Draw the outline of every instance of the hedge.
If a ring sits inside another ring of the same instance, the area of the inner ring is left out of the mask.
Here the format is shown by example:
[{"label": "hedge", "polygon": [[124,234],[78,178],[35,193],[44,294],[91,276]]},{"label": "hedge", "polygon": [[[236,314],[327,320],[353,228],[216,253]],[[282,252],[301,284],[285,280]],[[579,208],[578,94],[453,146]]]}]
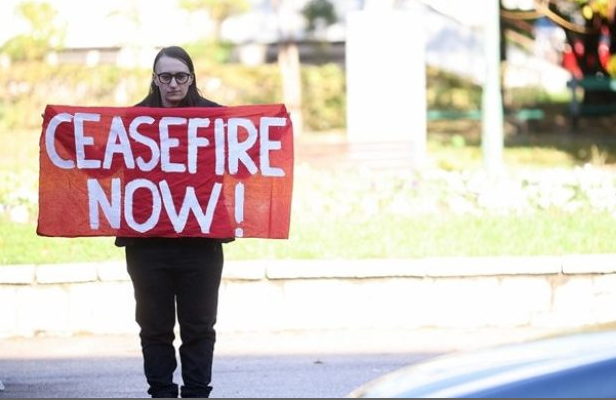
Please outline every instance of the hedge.
[{"label": "hedge", "polygon": [[[124,106],[134,104],[144,97],[150,82],[151,70],[144,68],[129,69],[110,65],[89,66],[72,64],[50,65],[42,62],[14,63],[0,72],[0,87],[5,88],[0,93],[0,129],[28,129],[40,126],[40,115],[47,104],[64,104],[90,106]],[[276,63],[253,67],[236,64],[216,64],[200,63],[196,60],[198,85],[204,96],[225,105],[261,104],[283,102],[280,75]],[[346,95],[344,71],[334,63],[321,66],[302,66],[304,106],[304,121],[308,130],[319,131],[343,128],[345,120],[345,99]]]}]

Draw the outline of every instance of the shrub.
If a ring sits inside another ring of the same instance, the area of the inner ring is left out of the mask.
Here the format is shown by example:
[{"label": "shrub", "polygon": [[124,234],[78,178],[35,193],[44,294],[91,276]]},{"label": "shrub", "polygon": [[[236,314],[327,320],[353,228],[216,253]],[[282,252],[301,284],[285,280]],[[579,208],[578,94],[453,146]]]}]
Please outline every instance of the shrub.
[{"label": "shrub", "polygon": [[303,68],[303,73],[302,77],[303,85],[303,100],[304,102],[303,115],[307,130],[321,131],[341,128],[345,128],[346,118],[346,91],[344,71],[340,67],[335,64],[327,64],[322,66],[308,66]]},{"label": "shrub", "polygon": [[[0,94],[0,129],[30,129],[39,127],[41,122],[40,116],[47,104],[64,104],[90,106],[127,106],[135,103],[145,96],[150,80],[150,70],[142,68],[127,69],[111,65],[102,65],[91,67],[80,65],[62,65],[54,66],[39,62],[16,63],[0,75],[0,87],[6,88]],[[280,74],[277,65],[273,64],[252,67],[235,64],[220,64],[196,59],[198,84],[204,96],[226,105],[282,103]],[[321,130],[342,127],[344,123],[345,92],[343,71],[336,65],[303,67],[304,119],[308,129]],[[11,104],[10,111],[6,105]]]}]

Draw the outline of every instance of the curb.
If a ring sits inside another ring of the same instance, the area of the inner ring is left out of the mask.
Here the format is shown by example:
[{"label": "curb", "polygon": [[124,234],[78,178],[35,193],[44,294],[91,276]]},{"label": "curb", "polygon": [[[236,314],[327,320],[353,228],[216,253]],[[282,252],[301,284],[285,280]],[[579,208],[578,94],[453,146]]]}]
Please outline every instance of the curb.
[{"label": "curb", "polygon": [[[272,260],[226,261],[223,273],[223,280],[234,281],[243,281],[311,279],[365,279],[402,277],[407,278],[443,278],[466,277],[555,275],[588,275],[616,273],[616,254],[591,254],[591,255],[488,257],[437,257],[417,259],[372,259],[350,260]],[[122,282],[130,280],[125,268],[125,261],[111,261],[99,263],[50,264],[32,265],[0,265],[0,285],[30,285],[34,284],[47,285],[51,284],[101,282]]]},{"label": "curb", "polygon": [[[226,262],[220,292],[218,331],[224,332],[258,332],[343,330],[350,331],[373,329],[392,330],[411,330],[430,327],[443,328],[567,328],[616,322],[616,254],[523,257],[466,257],[384,260],[264,260]],[[110,334],[136,333],[133,289],[123,261],[94,264],[30,265],[0,266],[0,304],[4,305],[0,337],[73,334],[77,333]]]}]

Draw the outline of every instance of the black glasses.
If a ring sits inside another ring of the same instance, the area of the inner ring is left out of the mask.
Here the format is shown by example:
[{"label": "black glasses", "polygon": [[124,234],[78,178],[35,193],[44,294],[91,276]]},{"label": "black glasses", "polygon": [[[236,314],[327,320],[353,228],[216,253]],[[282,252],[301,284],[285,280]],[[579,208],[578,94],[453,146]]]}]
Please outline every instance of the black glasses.
[{"label": "black glasses", "polygon": [[182,72],[180,72],[175,74],[167,73],[163,73],[157,74],[159,81],[164,84],[168,84],[173,80],[171,79],[175,79],[176,83],[179,84],[183,84],[187,83],[192,75],[193,74]]}]

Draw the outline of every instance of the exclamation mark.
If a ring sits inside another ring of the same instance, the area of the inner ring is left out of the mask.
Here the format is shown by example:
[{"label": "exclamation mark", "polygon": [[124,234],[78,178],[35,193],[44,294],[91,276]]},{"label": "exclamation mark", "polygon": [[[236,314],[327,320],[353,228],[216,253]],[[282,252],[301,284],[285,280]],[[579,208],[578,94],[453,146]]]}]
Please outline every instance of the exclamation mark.
[{"label": "exclamation mark", "polygon": [[[238,183],[235,188],[235,219],[237,224],[240,225],[244,222],[244,183]],[[237,227],[235,231],[235,237],[242,238],[244,233],[242,227]]]}]

